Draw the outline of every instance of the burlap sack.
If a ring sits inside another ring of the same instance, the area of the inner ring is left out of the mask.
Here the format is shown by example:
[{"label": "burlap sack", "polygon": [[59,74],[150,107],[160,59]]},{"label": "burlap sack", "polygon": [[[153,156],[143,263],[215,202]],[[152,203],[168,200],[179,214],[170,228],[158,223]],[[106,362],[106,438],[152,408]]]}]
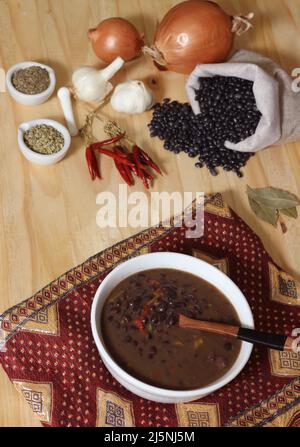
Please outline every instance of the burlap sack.
[{"label": "burlap sack", "polygon": [[244,50],[239,50],[227,63],[215,64],[208,64],[198,65],[189,77],[186,87],[189,100],[195,114],[200,113],[199,105],[195,98],[195,89],[199,89],[199,78],[217,75],[238,77],[253,81],[254,85],[253,89],[258,108],[263,115],[256,130],[255,134],[239,143],[235,144],[228,141],[224,144],[227,148],[243,152],[255,152],[272,145],[296,141],[300,138],[300,93],[295,92],[292,87],[293,82],[293,78],[286,73],[280,66],[273,61],[257,53]]}]

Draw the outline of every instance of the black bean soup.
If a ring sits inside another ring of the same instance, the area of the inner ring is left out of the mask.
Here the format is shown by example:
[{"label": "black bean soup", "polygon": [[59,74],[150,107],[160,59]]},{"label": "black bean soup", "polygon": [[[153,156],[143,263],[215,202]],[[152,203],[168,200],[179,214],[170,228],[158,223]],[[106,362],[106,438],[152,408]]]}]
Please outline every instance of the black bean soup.
[{"label": "black bean soup", "polygon": [[179,328],[177,324],[180,313],[192,318],[238,325],[239,321],[236,311],[231,304],[218,289],[196,276],[180,271],[168,269],[155,269],[136,274],[121,282],[105,302],[102,314],[102,330],[105,344],[112,357],[122,368],[135,377],[148,384],[172,390],[187,390],[206,386],[222,376],[229,370],[237,358],[240,350],[240,342],[229,337],[205,333],[196,330]]}]

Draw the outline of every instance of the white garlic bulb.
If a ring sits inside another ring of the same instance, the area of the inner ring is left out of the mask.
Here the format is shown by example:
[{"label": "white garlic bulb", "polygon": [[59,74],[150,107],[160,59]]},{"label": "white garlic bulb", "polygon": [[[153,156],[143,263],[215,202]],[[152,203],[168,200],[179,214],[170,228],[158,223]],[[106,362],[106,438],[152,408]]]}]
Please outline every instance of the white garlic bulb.
[{"label": "white garlic bulb", "polygon": [[124,64],[125,63],[122,58],[118,57],[107,67],[101,70],[99,70],[93,67],[85,66],[79,68],[73,73],[72,80],[76,95],[80,100],[90,102],[100,102],[112,91],[113,87],[109,81]]},{"label": "white garlic bulb", "polygon": [[154,103],[154,96],[152,92],[145,85],[142,81],[133,80],[117,85],[111,98],[111,104],[112,108],[116,111],[125,113],[132,114],[142,113],[151,108]]}]

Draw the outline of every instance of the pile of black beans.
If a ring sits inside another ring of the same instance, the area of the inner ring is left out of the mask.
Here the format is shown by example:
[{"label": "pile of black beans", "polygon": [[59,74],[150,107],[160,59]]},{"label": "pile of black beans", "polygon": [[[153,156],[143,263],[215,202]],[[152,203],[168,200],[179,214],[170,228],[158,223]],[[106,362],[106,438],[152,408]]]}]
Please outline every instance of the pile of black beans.
[{"label": "pile of black beans", "polygon": [[253,91],[253,82],[235,77],[214,76],[199,78],[199,89],[195,91],[195,97],[199,104],[201,113],[195,116],[191,107],[188,103],[183,104],[166,98],[162,104],[156,104],[153,108],[153,118],[149,125],[151,137],[158,137],[164,141],[164,148],[175,153],[185,152],[191,157],[199,157],[196,167],[202,168],[206,166],[214,177],[218,174],[217,167],[221,167],[226,171],[234,171],[239,177],[243,176],[241,169],[254,154],[230,150],[224,146],[225,142],[239,143],[255,133],[258,124],[262,115],[257,107]]}]

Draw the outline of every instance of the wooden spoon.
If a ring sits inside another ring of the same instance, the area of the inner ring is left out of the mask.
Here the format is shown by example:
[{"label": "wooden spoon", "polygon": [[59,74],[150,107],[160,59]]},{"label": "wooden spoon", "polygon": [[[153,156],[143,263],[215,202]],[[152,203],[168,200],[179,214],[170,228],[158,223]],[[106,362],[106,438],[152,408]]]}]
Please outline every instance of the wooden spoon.
[{"label": "wooden spoon", "polygon": [[294,338],[282,335],[262,332],[252,329],[245,328],[207,321],[196,320],[187,317],[183,315],[179,315],[178,327],[187,328],[200,330],[206,332],[229,336],[251,343],[260,344],[272,349],[283,351],[296,351],[297,347],[297,343]]}]

